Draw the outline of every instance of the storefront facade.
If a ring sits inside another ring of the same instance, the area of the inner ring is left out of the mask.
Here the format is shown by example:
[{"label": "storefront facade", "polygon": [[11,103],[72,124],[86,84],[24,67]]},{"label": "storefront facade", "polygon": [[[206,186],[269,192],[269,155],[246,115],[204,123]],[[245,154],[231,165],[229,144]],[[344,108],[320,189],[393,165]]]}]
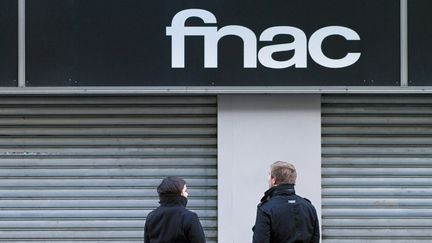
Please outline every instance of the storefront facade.
[{"label": "storefront facade", "polygon": [[0,27],[5,37],[0,38],[0,154],[0,242],[142,242],[146,214],[159,204],[155,188],[164,176],[176,175],[186,178],[190,196],[188,207],[199,214],[208,242],[250,242],[257,204],[266,188],[269,164],[280,159],[296,164],[299,176],[296,189],[299,194],[310,199],[321,217],[322,242],[427,242],[431,240],[432,135],[432,97],[430,31],[420,26],[430,22],[428,11],[432,4],[425,0],[384,0],[367,2],[334,0],[321,3],[310,1],[276,1],[252,4],[243,2],[162,1],[150,4],[144,1],[94,0],[59,1],[55,0],[5,0],[0,3]]}]

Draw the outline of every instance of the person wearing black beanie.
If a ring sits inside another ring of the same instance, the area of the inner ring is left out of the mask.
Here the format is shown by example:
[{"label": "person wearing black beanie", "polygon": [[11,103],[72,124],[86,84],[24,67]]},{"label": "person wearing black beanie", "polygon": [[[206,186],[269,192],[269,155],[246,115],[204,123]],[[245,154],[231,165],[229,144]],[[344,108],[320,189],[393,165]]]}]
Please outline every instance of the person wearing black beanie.
[{"label": "person wearing black beanie", "polygon": [[206,241],[203,229],[196,213],[192,212],[185,208],[188,201],[187,199],[188,195],[186,183],[181,177],[166,177],[158,187],[157,190],[160,200],[160,206],[148,214],[144,228],[144,243],[161,243],[165,242],[188,243],[205,243]]}]

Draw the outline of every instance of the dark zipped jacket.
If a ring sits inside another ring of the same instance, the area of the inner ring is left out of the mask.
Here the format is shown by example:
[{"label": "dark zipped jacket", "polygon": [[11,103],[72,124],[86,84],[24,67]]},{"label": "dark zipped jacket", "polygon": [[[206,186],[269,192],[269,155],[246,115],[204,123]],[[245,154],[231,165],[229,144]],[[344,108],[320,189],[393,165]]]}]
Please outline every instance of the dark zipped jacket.
[{"label": "dark zipped jacket", "polygon": [[175,195],[165,195],[160,197],[160,206],[156,209],[148,214],[144,228],[144,243],[205,243],[205,238],[203,230],[199,220],[197,214],[186,209],[185,207],[187,203],[187,198],[177,194]]},{"label": "dark zipped jacket", "polygon": [[320,239],[319,232],[319,224],[316,210],[310,201],[295,194],[294,185],[290,184],[283,184],[270,188],[265,194],[257,208],[256,224],[253,228],[253,243],[318,243]]}]

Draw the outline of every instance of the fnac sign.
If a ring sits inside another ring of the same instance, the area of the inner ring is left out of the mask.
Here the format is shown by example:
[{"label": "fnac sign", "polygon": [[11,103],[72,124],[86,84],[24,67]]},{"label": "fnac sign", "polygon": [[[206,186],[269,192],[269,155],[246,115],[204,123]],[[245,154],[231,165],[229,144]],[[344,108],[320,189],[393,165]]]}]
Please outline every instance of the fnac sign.
[{"label": "fnac sign", "polygon": [[[166,27],[166,35],[171,37],[171,68],[185,68],[185,38],[188,36],[200,36],[204,37],[204,68],[218,68],[218,43],[220,39],[226,36],[236,36],[242,39],[244,49],[243,68],[257,68],[257,61],[267,68],[278,69],[282,69],[294,66],[296,68],[307,68],[308,53],[313,61],[324,67],[331,68],[343,68],[354,64],[360,59],[361,53],[357,52],[348,52],[344,57],[337,59],[332,59],[324,54],[322,48],[322,43],[327,37],[336,35],[341,36],[348,41],[360,41],[361,39],[357,32],[349,28],[341,26],[329,26],[323,27],[315,31],[308,40],[306,34],[301,29],[291,26],[275,26],[265,29],[260,35],[258,40],[254,32],[250,29],[244,26],[238,25],[230,25],[219,28],[216,26],[185,26],[185,22],[190,18],[199,18],[206,24],[217,24],[217,20],[214,14],[206,10],[200,9],[187,9],[177,13],[173,18],[170,26]],[[257,41],[271,41],[278,35],[289,35],[293,37],[293,41],[289,43],[268,45],[257,50]],[[293,51],[294,55],[289,60],[276,60],[271,56],[277,52]]]}]

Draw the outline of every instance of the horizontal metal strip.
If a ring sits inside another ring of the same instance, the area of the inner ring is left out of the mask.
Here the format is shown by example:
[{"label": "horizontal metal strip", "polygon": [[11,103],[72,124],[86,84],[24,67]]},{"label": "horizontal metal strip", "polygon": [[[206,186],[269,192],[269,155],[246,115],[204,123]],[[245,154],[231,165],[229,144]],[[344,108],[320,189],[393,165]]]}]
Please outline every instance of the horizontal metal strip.
[{"label": "horizontal metal strip", "polygon": [[[132,238],[112,239],[102,239],[104,240],[96,239],[75,239],[77,240],[53,239],[52,238],[48,240],[50,241],[48,242],[70,243],[78,243],[76,242],[83,243],[107,243],[105,242],[114,243],[124,243],[125,241],[129,243],[143,243],[143,238]],[[13,243],[29,243],[27,242],[46,243],[48,239],[24,239],[20,238],[22,239],[12,239],[2,240],[2,242]],[[205,242],[210,243],[208,240]]]},{"label": "horizontal metal strip", "polygon": [[432,126],[418,126],[420,125],[412,126],[328,126],[322,125],[322,133],[324,136],[327,135],[374,135],[378,136],[385,135],[410,135],[414,136],[419,135],[432,135]]},{"label": "horizontal metal strip", "polygon": [[[358,187],[362,186],[369,187],[432,187],[432,181],[430,177],[420,178],[414,176],[411,178],[398,178],[396,174],[392,177],[386,178],[367,178],[359,177],[361,178],[355,177],[356,178],[351,177],[347,177],[343,178],[339,177],[337,178],[325,178],[327,177],[322,178],[322,185],[325,187],[336,187],[341,186],[350,187],[348,186]],[[0,181],[0,187],[2,184]]]},{"label": "horizontal metal strip", "polygon": [[214,125],[217,121],[216,116],[211,116],[201,117],[197,115],[189,117],[187,116],[183,117],[175,116],[153,117],[144,116],[136,117],[129,117],[125,116],[121,117],[93,117],[95,118],[88,117],[66,116],[61,118],[59,117],[31,117],[27,116],[13,117],[1,117],[0,122],[0,126],[74,126],[72,125],[81,126],[87,125],[97,126],[118,125],[116,126],[137,125],[209,125]]},{"label": "horizontal metal strip", "polygon": [[[112,208],[126,209],[133,208],[154,208],[159,206],[158,200],[150,199],[138,200],[122,199],[100,200],[31,200],[6,200],[2,199],[4,200],[0,200],[0,208],[6,209],[7,208],[25,208],[29,209],[34,208],[34,209],[45,208],[78,208],[76,209],[85,208],[97,208],[95,209]],[[217,205],[217,200],[213,199],[203,199],[195,198],[191,196],[188,201],[188,207],[197,207],[202,208],[206,207],[215,208]]]},{"label": "horizontal metal strip", "polygon": [[117,115],[122,114],[124,115],[141,114],[155,115],[160,114],[170,114],[174,115],[177,114],[181,115],[186,114],[216,114],[217,110],[216,106],[183,106],[179,105],[175,106],[156,106],[152,107],[135,105],[133,106],[126,105],[122,106],[105,106],[101,105],[99,106],[55,106],[51,107],[47,106],[44,107],[36,106],[10,107],[0,106],[0,116],[5,115],[15,115],[20,114],[21,116],[34,115],[82,115],[86,114],[99,115],[110,115],[112,114]]},{"label": "horizontal metal strip", "polygon": [[[154,209],[142,210],[80,210],[52,210],[54,209],[46,210],[4,210],[3,208],[1,215],[5,218],[18,218],[22,219],[26,218],[30,219],[51,218],[81,218],[85,219],[96,218],[110,218],[114,219],[119,218],[144,218]],[[216,210],[194,210],[191,208],[193,212],[197,213],[199,217],[217,217],[217,213]]]},{"label": "horizontal metal strip", "polygon": [[[85,202],[92,202],[97,200],[104,201],[122,201],[129,202],[127,201],[135,202],[140,201],[143,203],[147,201],[152,202],[159,202],[160,199],[154,189],[146,189],[145,191],[141,191],[141,194],[135,193],[129,191],[125,193],[106,193],[99,191],[94,195],[89,195],[88,191],[84,192],[82,190],[92,190],[92,187],[80,190],[71,190],[68,192],[62,192],[57,196],[42,191],[41,195],[36,195],[36,192],[16,192],[11,192],[4,196],[2,196],[2,205],[9,206],[7,205],[14,206],[9,203],[11,201],[23,201],[22,203],[15,205],[28,205],[31,200],[35,201],[46,202],[46,204],[54,204],[58,201]],[[215,200],[217,200],[217,195],[215,194],[216,188],[212,187],[206,188],[196,188],[192,190],[193,194],[189,196],[189,199],[197,202],[210,202],[202,207],[205,207]],[[130,188],[124,188],[124,190],[134,190]],[[40,205],[32,205],[37,209]],[[113,206],[117,202],[112,202]],[[64,206],[62,204],[58,207]],[[22,191],[21,189],[16,191]],[[78,204],[77,207],[81,207]],[[54,202],[47,202],[52,201]]]},{"label": "horizontal metal strip", "polygon": [[395,227],[404,227],[408,228],[423,227],[432,227],[432,218],[418,217],[420,218],[391,218],[369,219],[365,218],[347,219],[340,219],[342,218],[334,219],[324,219],[322,224],[328,227],[355,227],[359,228],[364,227],[368,228],[369,227],[376,227],[374,228],[382,227],[386,228]]},{"label": "horizontal metal strip", "polygon": [[[68,218],[64,218],[60,216],[60,217],[35,218],[20,218],[12,217],[14,218],[7,217],[3,217],[1,220],[5,222],[13,222],[17,221],[24,222],[43,222],[50,221],[54,222],[71,221],[126,221],[132,220],[137,221],[141,221],[143,228],[146,218],[144,217],[122,218],[116,217],[94,217],[88,218],[78,217],[74,218],[72,217]],[[213,216],[205,217],[207,216],[199,216],[200,222],[207,221],[213,221],[217,223],[217,217]],[[202,209],[187,208],[193,212],[200,211]],[[42,227],[36,227],[36,229],[46,230],[46,228]],[[149,212],[155,209],[153,208],[148,210]],[[206,227],[210,229],[214,229],[214,227]],[[80,227],[76,227],[75,229],[80,229]],[[104,227],[107,228],[112,229],[112,227]],[[211,211],[217,211],[212,209]],[[6,231],[9,228],[5,228]],[[57,228],[60,229],[62,228]]]},{"label": "horizontal metal strip", "polygon": [[[25,207],[7,207],[1,208],[1,210],[10,211],[39,211],[43,210],[48,211],[87,211],[96,210],[94,211],[103,210],[118,210],[127,211],[138,210],[142,210],[146,211],[147,210],[152,211],[150,210],[154,210],[160,205],[153,205],[155,206],[143,207],[103,207],[99,208],[95,207],[29,207],[31,208]],[[204,206],[200,205],[196,206],[189,206],[188,204],[188,209],[192,211],[207,210],[217,211],[217,207],[216,206],[210,207],[212,206]],[[18,220],[20,219],[13,215],[12,220]],[[62,218],[61,214],[58,218]],[[211,216],[210,219],[212,218]]]},{"label": "horizontal metal strip", "polygon": [[190,155],[217,155],[217,149],[213,147],[187,147],[183,148],[169,147],[164,148],[158,147],[114,147],[110,148],[104,147],[93,147],[71,148],[62,148],[40,148],[42,149],[34,148],[0,148],[0,156],[15,156],[19,155],[24,156],[72,156],[89,156],[87,155],[96,156],[138,156],[142,155],[151,156],[172,156],[177,155],[181,156]]},{"label": "horizontal metal strip", "polygon": [[5,146],[11,147],[18,146],[52,147],[65,146],[139,146],[137,145],[146,146],[154,146],[158,145],[165,146],[182,146],[205,145],[216,145],[217,141],[216,137],[185,137],[187,136],[179,137],[129,137],[50,137],[41,138],[39,137],[4,137],[0,136],[0,147]]},{"label": "horizontal metal strip", "polygon": [[382,166],[402,166],[400,167],[407,166],[428,166],[432,164],[431,158],[425,157],[418,157],[414,156],[406,157],[395,156],[379,157],[378,156],[372,157],[351,157],[347,155],[342,157],[329,157],[329,155],[323,154],[322,163],[324,167],[334,166],[338,166],[342,165],[346,167],[347,166],[363,166],[372,165],[377,167]]},{"label": "horizontal metal strip", "polygon": [[[193,168],[199,168],[203,169],[208,168],[212,168],[216,169],[216,166],[192,165],[178,165],[166,166],[162,165],[158,166],[138,165],[123,165],[101,166],[82,166],[84,165],[76,166],[28,166],[24,167],[14,165],[16,166],[6,166],[0,167],[1,169],[10,170],[15,170],[30,169],[39,170],[43,169],[50,170],[83,169],[94,170],[98,170],[115,169],[113,170],[122,169],[146,169],[163,168],[161,167],[170,168],[184,169]],[[127,179],[129,178],[138,179],[137,177],[144,179],[155,178],[148,175],[138,176],[132,175],[134,176],[130,176],[124,175],[126,176],[120,176],[115,179]],[[35,179],[33,178],[29,178],[18,176],[20,180],[21,179]],[[76,179],[76,176],[71,176],[70,180],[71,179]],[[196,175],[192,175],[195,177],[196,179]],[[92,179],[90,176],[88,179]],[[39,175],[37,178],[40,179]],[[1,178],[4,179],[9,179],[7,178]],[[17,179],[16,177],[12,179]],[[60,179],[65,179],[64,177]],[[97,178],[100,179],[102,178]]]},{"label": "horizontal metal strip", "polygon": [[432,103],[423,102],[405,103],[401,102],[397,103],[397,102],[393,103],[387,102],[382,103],[376,102],[357,102],[359,103],[351,102],[353,103],[345,102],[341,101],[340,103],[328,103],[322,102],[322,107],[330,109],[334,108],[335,109],[352,107],[357,108],[380,108],[387,107],[391,108],[410,109],[420,107],[424,108],[431,107],[432,107]]},{"label": "horizontal metal strip", "polygon": [[430,237],[424,238],[420,238],[412,236],[408,237],[385,237],[385,239],[382,237],[341,237],[329,236],[327,235],[322,237],[325,243],[347,243],[345,242],[354,243],[376,242],[379,243],[408,243],[406,242],[413,243],[427,243],[431,241]]},{"label": "horizontal metal strip", "polygon": [[[16,239],[12,239],[2,240],[2,242],[15,243],[23,243],[34,242],[38,243],[39,242],[44,243],[49,242],[70,243],[107,243],[105,242],[114,243],[122,243],[126,242],[131,243],[143,243],[143,238],[132,238],[126,237],[128,238],[91,238],[71,239],[52,239],[54,238],[46,239],[33,239],[35,238],[29,239],[24,238]],[[216,237],[207,237],[206,239],[206,243],[217,243]]]},{"label": "horizontal metal strip", "polygon": [[[411,137],[405,136],[323,136],[321,141],[323,145],[332,145],[336,146],[338,145],[342,146],[351,145],[377,145],[386,146],[395,145],[399,146],[404,145],[432,145],[432,140],[430,136],[409,136]],[[0,142],[1,145],[1,139]]]},{"label": "horizontal metal strip", "polygon": [[[60,199],[66,197],[71,197],[75,199],[79,199],[99,197],[119,198],[126,197],[156,197],[158,196],[155,188],[149,189],[118,189],[114,188],[110,189],[82,189],[78,190],[62,189],[55,189],[50,190],[35,189],[33,190],[28,189],[22,190],[0,190],[0,197],[4,199],[11,198],[40,198],[47,197]],[[197,197],[213,197],[217,196],[217,189],[200,189],[188,188],[189,195]]]},{"label": "horizontal metal strip", "polygon": [[[19,239],[32,239],[36,238],[43,239],[59,238],[66,239],[71,239],[96,238],[94,239],[103,238],[112,238],[116,239],[123,238],[138,238],[143,237],[143,231],[135,230],[125,231],[127,230],[111,231],[112,230],[105,231],[101,230],[97,231],[84,231],[80,230],[76,231],[70,230],[72,231],[0,231],[0,240]],[[205,232],[206,236],[211,237],[216,237],[218,233],[214,230],[206,230]]]},{"label": "horizontal metal strip", "polygon": [[331,116],[327,115],[323,115],[321,119],[322,124],[329,125],[334,125],[338,124],[343,125],[350,125],[354,124],[359,125],[411,125],[413,126],[418,124],[427,125],[432,124],[432,115],[426,116],[428,115],[409,115],[405,116],[401,115],[386,115],[378,116],[356,115],[350,115],[352,116],[344,115],[335,115]]},{"label": "horizontal metal strip", "polygon": [[[10,220],[4,221],[0,220],[0,229],[35,229],[33,228],[42,229],[47,229],[70,228],[82,228],[86,229],[99,228],[136,228],[138,227],[143,228],[145,221],[141,220],[126,219],[122,220],[84,220],[78,220],[14,220]],[[210,228],[217,228],[217,220],[205,219],[201,218],[200,221],[203,227]]]},{"label": "horizontal metal strip", "polygon": [[[85,179],[81,178],[73,179],[29,179],[0,179],[0,187],[14,187],[18,188],[31,187],[45,187],[47,188],[52,187],[56,188],[61,187],[152,187],[156,188],[161,182],[164,175],[159,178],[137,179],[117,179],[113,178],[109,179]],[[217,183],[217,179],[209,178],[205,178],[205,176],[201,176],[201,178],[185,178],[188,187],[216,187]]]},{"label": "horizontal metal strip", "polygon": [[[427,167],[419,168],[379,168],[375,167],[367,168],[356,168],[351,167],[347,168],[323,168],[322,173],[325,177],[329,177],[334,175],[338,177],[361,176],[369,177],[370,176],[396,176],[394,175],[401,176],[432,176],[432,167],[428,168]],[[1,170],[0,173],[1,176]]]},{"label": "horizontal metal strip", "polygon": [[369,196],[374,197],[399,196],[404,197],[423,197],[432,198],[432,188],[405,188],[407,189],[399,188],[360,188],[354,187],[348,188],[322,188],[322,198],[329,197],[336,197],[336,196],[365,198]]},{"label": "horizontal metal strip", "polygon": [[329,217],[343,217],[345,218],[350,217],[357,218],[355,217],[362,218],[381,218],[394,217],[398,218],[403,217],[432,217],[432,209],[402,209],[398,208],[392,209],[361,209],[351,208],[337,209],[329,208],[322,211],[322,212],[324,218]]},{"label": "horizontal metal strip", "polygon": [[149,128],[205,128],[211,128],[216,127],[216,124],[201,124],[203,125],[195,124],[172,124],[174,125],[166,124],[141,124],[123,125],[119,124],[103,125],[102,124],[98,125],[85,125],[73,124],[71,125],[37,125],[27,126],[17,125],[1,126],[0,128],[5,129],[5,128],[14,129],[21,129],[25,130],[38,129],[46,129],[44,130],[53,129],[87,129],[102,128],[106,129],[108,128],[113,129],[117,128],[122,129],[126,129]]},{"label": "horizontal metal strip", "polygon": [[323,235],[337,235],[338,237],[342,237],[346,236],[351,237],[380,237],[384,238],[391,237],[393,238],[398,237],[429,237],[432,241],[432,232],[431,228],[418,229],[414,228],[406,229],[379,229],[381,228],[355,229],[357,228],[349,229],[340,228],[334,229],[329,229],[323,228]]},{"label": "horizontal metal strip", "polygon": [[[3,235],[7,235],[6,232],[46,232],[46,239],[52,239],[50,232],[67,232],[71,234],[75,232],[110,232],[108,231],[117,232],[126,232],[141,231],[141,238],[144,233],[143,229],[143,225],[140,227],[128,228],[92,228],[88,229],[84,228],[55,228],[50,230],[43,228],[18,229],[10,229],[4,230],[0,229],[0,239],[4,239],[1,241],[4,242],[5,238]],[[208,237],[215,238],[216,234],[211,232],[217,232],[214,227],[203,227],[204,233]],[[72,241],[71,235],[65,235],[60,238],[67,238]],[[79,238],[75,238],[75,242],[82,242]],[[100,237],[94,239],[103,239],[106,237]],[[29,236],[18,238],[21,239],[25,239]],[[38,239],[42,239],[39,236]],[[138,238],[137,236],[133,238]],[[33,242],[33,239],[30,240]]]},{"label": "horizontal metal strip", "polygon": [[404,106],[399,105],[383,104],[372,104],[364,105],[344,104],[328,106],[323,103],[321,111],[323,115],[332,114],[363,114],[367,116],[371,114],[393,114],[391,115],[398,114],[428,114],[426,115],[432,114],[432,104],[422,105],[424,104],[402,105]]},{"label": "horizontal metal strip", "polygon": [[198,114],[172,114],[168,113],[154,114],[112,114],[108,117],[103,114],[76,114],[72,115],[68,114],[38,114],[24,115],[23,114],[18,114],[1,115],[0,118],[7,120],[32,120],[32,119],[49,122],[50,120],[54,120],[65,121],[65,119],[70,118],[74,120],[83,120],[88,121],[99,120],[103,123],[102,118],[112,119],[115,121],[120,121],[122,120],[126,122],[130,119],[133,121],[136,120],[141,120],[145,121],[148,119],[165,120],[171,118],[181,120],[186,120],[193,119],[191,120],[212,119],[217,119],[217,113],[207,114],[208,113]]},{"label": "horizontal metal strip", "polygon": [[65,105],[70,104],[89,105],[102,104],[100,105],[113,104],[125,104],[129,105],[146,104],[171,104],[175,105],[182,104],[215,104],[217,100],[216,96],[123,96],[52,96],[15,96],[11,97],[3,96],[0,99],[0,104],[7,105]]},{"label": "horizontal metal strip", "polygon": [[[432,208],[432,198],[421,198],[423,199],[415,198],[409,198],[389,199],[385,199],[375,198],[371,199],[365,198],[323,198],[322,203],[323,207],[334,207],[345,208],[347,207],[351,208],[360,207],[383,208],[393,208],[414,207],[419,209],[427,207]],[[4,204],[0,202],[0,206]]]},{"label": "horizontal metal strip", "polygon": [[[366,145],[360,146],[332,146],[328,145],[326,146],[322,146],[322,153],[327,154],[347,154],[345,155],[354,154],[394,154],[392,155],[401,154],[432,154],[432,146],[428,146],[424,145],[422,146],[418,145],[408,146],[399,145],[387,146],[382,145],[382,146],[377,145],[373,146],[364,146]],[[0,151],[1,154],[1,148]]]},{"label": "horizontal metal strip", "polygon": [[[10,177],[6,176],[4,177],[0,177],[1,180],[8,179],[24,180],[29,179],[36,179],[34,180],[43,179],[59,179],[61,180],[66,179],[77,180],[82,179],[80,180],[107,179],[122,179],[126,180],[131,179],[162,179],[168,176],[173,176],[171,175],[161,175],[155,176],[151,175],[133,176],[135,175],[129,176],[131,175],[123,176],[88,176],[84,177],[80,176],[61,176],[51,175],[49,176],[37,176],[33,177],[21,176]],[[211,175],[184,175],[186,176],[181,176],[182,178],[191,179],[200,179],[204,178],[211,179],[217,179],[217,176]],[[44,187],[32,187],[32,189],[36,188],[40,188],[44,189]],[[78,186],[75,188],[82,188],[82,186]],[[121,187],[119,186],[115,188],[119,189]],[[52,189],[59,189],[57,188],[49,188]],[[10,189],[12,187],[5,187]],[[13,188],[11,189],[17,189],[17,187]],[[142,185],[140,188],[144,188]],[[178,175],[173,175],[176,176]],[[64,188],[67,189],[69,188]]]},{"label": "horizontal metal strip", "polygon": [[24,127],[0,127],[0,136],[86,136],[84,137],[93,136],[163,136],[202,135],[207,136],[212,135],[216,135],[217,127],[201,127],[197,126],[193,127],[124,127],[104,127],[93,127],[92,128],[86,127],[45,127],[32,128]]},{"label": "horizontal metal strip", "polygon": [[321,99],[323,104],[339,104],[343,103],[348,104],[372,104],[376,103],[383,104],[399,104],[403,105],[408,104],[432,104],[432,97],[429,95],[379,95],[337,95],[331,94],[333,95],[323,95]]},{"label": "horizontal metal strip", "polygon": [[0,108],[46,108],[50,109],[51,108],[57,108],[61,107],[68,108],[102,108],[111,107],[115,108],[122,107],[141,107],[146,108],[169,107],[186,107],[184,108],[193,107],[215,107],[218,105],[215,103],[160,103],[142,104],[136,103],[132,104],[110,103],[112,104],[95,103],[81,104],[73,103],[55,104],[51,103],[51,104],[46,103],[46,104],[0,104]]},{"label": "horizontal metal strip", "polygon": [[175,166],[216,166],[217,160],[216,158],[166,158],[162,157],[156,158],[107,158],[97,158],[93,157],[89,158],[41,158],[27,159],[25,158],[13,159],[2,157],[4,158],[0,158],[0,168],[3,166],[27,167],[40,166],[131,166],[135,165],[144,166],[154,166],[158,167]]},{"label": "horizontal metal strip", "polygon": [[[106,238],[101,240],[101,238],[89,239],[55,239],[51,238],[50,237],[49,242],[74,243],[78,243],[76,242],[85,243],[107,243],[105,242],[114,243],[122,243],[126,242],[131,243],[140,243],[144,242],[142,237],[140,238],[123,238],[119,239],[113,238]],[[4,240],[1,242],[18,243],[28,243],[29,241],[34,242],[41,242],[46,243],[48,239],[26,239],[21,238],[19,239],[12,239]],[[206,243],[217,243],[216,237],[207,237],[206,239]]]},{"label": "horizontal metal strip", "polygon": [[77,177],[109,176],[115,177],[116,176],[151,176],[155,177],[158,176],[175,175],[185,177],[189,175],[212,176],[216,176],[217,172],[216,168],[183,168],[180,167],[176,168],[129,168],[107,169],[37,169],[20,169],[0,170],[0,177],[20,177],[25,176],[29,178],[41,176],[66,177],[70,176]]}]

